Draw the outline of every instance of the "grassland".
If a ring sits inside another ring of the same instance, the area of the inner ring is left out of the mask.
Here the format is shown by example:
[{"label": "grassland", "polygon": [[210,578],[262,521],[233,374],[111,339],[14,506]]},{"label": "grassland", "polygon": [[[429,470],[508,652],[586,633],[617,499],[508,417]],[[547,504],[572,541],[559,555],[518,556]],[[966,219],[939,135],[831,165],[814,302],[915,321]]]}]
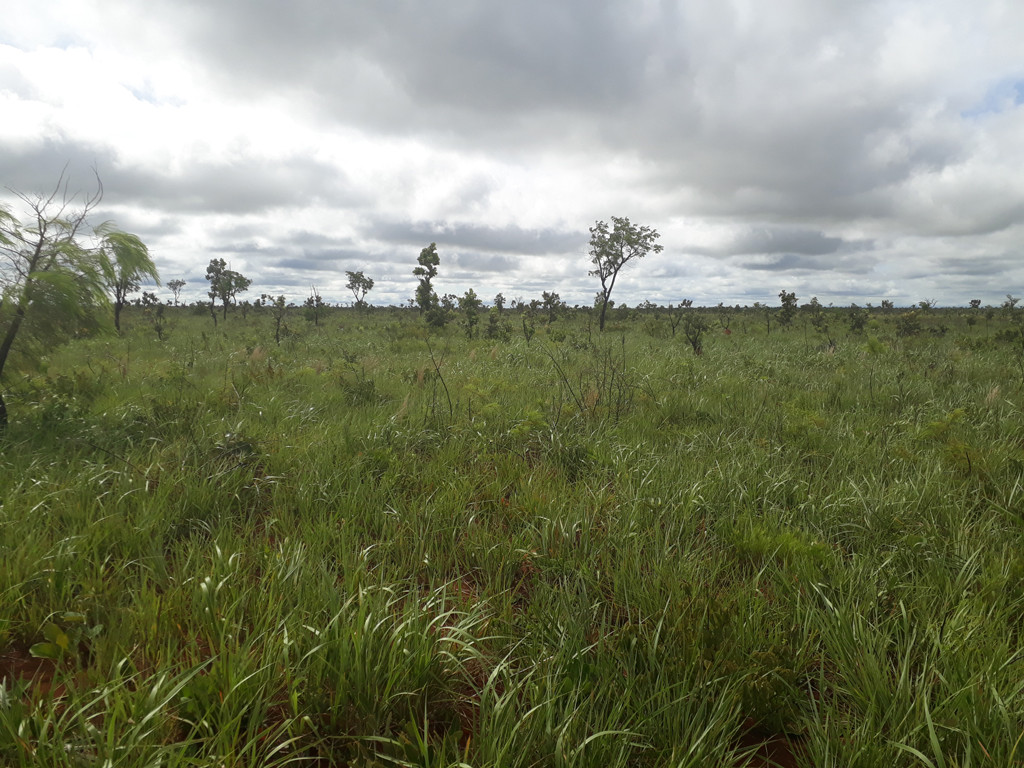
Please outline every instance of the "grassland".
[{"label": "grassland", "polygon": [[730,335],[709,330],[701,357],[656,313],[614,317],[600,336],[585,313],[542,325],[529,343],[519,331],[504,340],[468,339],[455,327],[428,335],[414,312],[333,310],[317,328],[295,316],[278,346],[269,315],[230,316],[225,323],[171,309],[162,341],[139,313],[125,317],[125,335],[78,339],[7,381],[11,422],[0,449],[0,763],[13,766],[601,766],[764,766],[770,758],[803,767],[1024,765],[1024,677],[1021,636],[1024,583],[1024,427],[1020,348],[995,340],[1002,318],[967,326],[961,318],[932,312],[917,335],[901,335],[899,314],[875,314],[863,335],[837,331],[834,351],[804,322],[766,334],[761,314],[733,315]]}]

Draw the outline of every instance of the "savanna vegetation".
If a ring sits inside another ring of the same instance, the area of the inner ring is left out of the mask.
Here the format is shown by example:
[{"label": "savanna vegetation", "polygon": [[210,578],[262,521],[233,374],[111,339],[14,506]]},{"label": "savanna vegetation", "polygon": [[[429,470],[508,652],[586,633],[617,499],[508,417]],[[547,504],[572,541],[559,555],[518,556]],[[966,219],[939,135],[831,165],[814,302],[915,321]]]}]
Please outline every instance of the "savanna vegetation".
[{"label": "savanna vegetation", "polygon": [[485,310],[474,296],[444,306],[432,289],[433,253],[424,248],[418,310],[393,308],[294,306],[269,295],[246,312],[226,310],[242,282],[213,269],[209,307],[125,306],[119,335],[86,333],[45,354],[19,357],[4,373],[10,420],[0,445],[0,762],[12,766],[271,766],[275,765],[668,766],[1008,766],[1024,761],[1024,687],[1020,636],[1024,611],[1024,316],[1013,302],[1000,310],[830,308],[782,298],[783,308],[568,308],[552,293],[542,302]]}]

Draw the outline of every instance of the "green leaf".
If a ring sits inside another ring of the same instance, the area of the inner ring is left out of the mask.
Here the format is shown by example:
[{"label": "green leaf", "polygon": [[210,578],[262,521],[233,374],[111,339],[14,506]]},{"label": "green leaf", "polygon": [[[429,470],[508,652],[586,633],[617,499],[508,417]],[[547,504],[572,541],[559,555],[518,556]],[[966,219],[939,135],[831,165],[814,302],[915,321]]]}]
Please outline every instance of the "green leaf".
[{"label": "green leaf", "polygon": [[61,650],[66,651],[70,645],[70,638],[59,626],[53,623],[49,623],[43,627],[43,635],[50,643],[58,646]]},{"label": "green leaf", "polygon": [[49,642],[43,642],[32,645],[29,650],[30,655],[36,658],[44,658],[54,660],[58,660],[63,656],[63,651],[59,645]]}]

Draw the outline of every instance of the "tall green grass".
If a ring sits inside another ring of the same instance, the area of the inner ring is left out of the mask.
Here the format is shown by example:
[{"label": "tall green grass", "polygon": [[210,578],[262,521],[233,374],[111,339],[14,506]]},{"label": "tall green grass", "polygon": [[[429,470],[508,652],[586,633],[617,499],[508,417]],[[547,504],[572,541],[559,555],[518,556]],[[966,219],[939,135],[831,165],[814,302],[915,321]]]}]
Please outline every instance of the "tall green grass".
[{"label": "tall green grass", "polygon": [[1020,673],[1020,619],[1024,605],[1024,428],[1016,350],[951,319],[952,331],[900,338],[895,317],[876,315],[866,335],[841,336],[834,353],[801,326],[765,335],[757,317],[735,319],[733,335],[709,335],[700,358],[656,316],[613,317],[600,336],[581,314],[508,340],[465,339],[456,328],[428,337],[414,314],[334,312],[318,329],[295,320],[279,346],[269,317],[231,318],[214,330],[206,318],[173,314],[162,343],[142,318],[125,317],[125,336],[78,340],[7,382],[12,419],[0,460],[0,761],[12,765],[155,765],[678,766],[741,765],[756,758],[756,739],[784,736],[800,764],[810,766],[1002,766],[1024,761],[1024,677]]}]

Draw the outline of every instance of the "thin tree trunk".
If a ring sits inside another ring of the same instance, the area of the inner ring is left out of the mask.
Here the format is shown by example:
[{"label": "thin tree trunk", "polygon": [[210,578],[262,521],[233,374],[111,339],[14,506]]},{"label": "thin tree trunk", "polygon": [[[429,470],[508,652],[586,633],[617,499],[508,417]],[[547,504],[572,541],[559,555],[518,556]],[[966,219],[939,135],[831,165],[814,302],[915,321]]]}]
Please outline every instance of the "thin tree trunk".
[{"label": "thin tree trunk", "polygon": [[[25,315],[25,308],[24,303],[19,303],[7,332],[0,346],[0,380],[1,380],[6,363],[15,338],[19,330]],[[8,415],[6,405],[3,399],[2,392],[0,392],[0,432],[5,431],[8,424]]]},{"label": "thin tree trunk", "polygon": [[24,294],[23,299],[19,304],[15,311],[14,316],[3,340],[0,344],[0,377],[2,377],[3,373],[9,354],[19,330],[25,316],[25,307]]}]

